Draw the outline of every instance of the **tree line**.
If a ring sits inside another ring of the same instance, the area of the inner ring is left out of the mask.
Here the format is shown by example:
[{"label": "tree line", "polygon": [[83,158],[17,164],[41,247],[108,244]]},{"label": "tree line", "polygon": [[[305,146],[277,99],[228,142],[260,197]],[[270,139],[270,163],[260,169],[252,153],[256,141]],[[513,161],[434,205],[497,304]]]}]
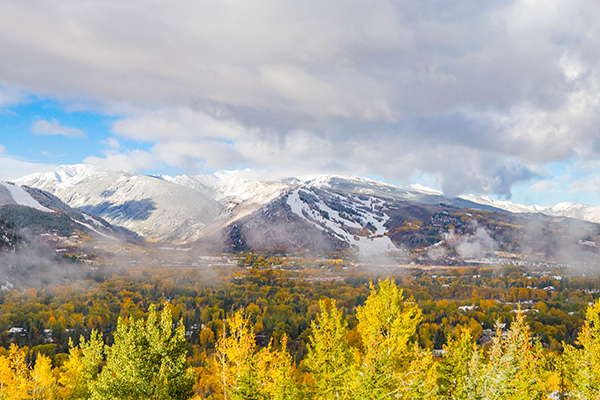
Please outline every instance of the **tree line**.
[{"label": "tree line", "polygon": [[174,319],[170,306],[164,304],[160,313],[152,305],[146,318],[120,317],[111,343],[106,343],[96,330],[86,339],[82,337],[77,346],[71,342],[67,360],[61,365],[53,368],[49,357],[40,353],[28,364],[25,350],[13,344],[0,358],[0,399],[188,399],[192,398],[221,399],[291,399],[304,398],[317,400],[354,399],[600,399],[600,300],[589,306],[575,346],[564,343],[564,351],[560,354],[543,347],[526,322],[524,313],[519,311],[508,327],[498,323],[494,337],[486,346],[478,346],[468,325],[458,328],[443,347],[443,357],[435,358],[430,349],[420,345],[417,336],[418,326],[423,322],[423,313],[413,297],[406,298],[404,292],[393,280],[384,279],[376,286],[371,284],[366,300],[355,309],[356,327],[350,330],[343,311],[334,299],[321,299],[316,317],[311,320],[306,355],[298,363],[290,353],[287,334],[272,338],[265,346],[258,346],[255,327],[246,310],[229,313],[213,349],[202,368],[191,368],[186,361],[187,348],[183,320]]}]

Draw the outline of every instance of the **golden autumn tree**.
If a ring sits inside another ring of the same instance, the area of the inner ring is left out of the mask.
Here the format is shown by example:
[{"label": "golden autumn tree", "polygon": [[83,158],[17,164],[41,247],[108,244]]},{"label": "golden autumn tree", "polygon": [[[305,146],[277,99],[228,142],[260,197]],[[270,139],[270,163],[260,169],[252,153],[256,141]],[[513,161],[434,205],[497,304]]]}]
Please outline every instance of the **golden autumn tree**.
[{"label": "golden autumn tree", "polygon": [[357,329],[362,339],[364,352],[361,356],[356,385],[357,395],[361,398],[377,399],[400,398],[430,398],[435,391],[436,383],[435,366],[430,352],[422,349],[410,339],[415,335],[417,326],[422,318],[421,311],[413,300],[404,301],[403,290],[398,288],[393,280],[387,279],[379,282],[378,290],[371,283],[371,293],[363,306],[357,310],[358,325]]},{"label": "golden autumn tree", "polygon": [[311,392],[315,400],[355,399],[354,391],[355,387],[357,370],[357,358],[355,353],[347,343],[347,324],[344,320],[342,314],[333,300],[330,308],[327,308],[325,300],[320,301],[321,312],[311,324],[312,333],[308,347],[308,353],[305,360],[305,365],[311,374],[314,381]]},{"label": "golden autumn tree", "polygon": [[287,337],[282,338],[281,349],[276,349],[272,340],[266,348],[258,350],[250,322],[238,311],[228,321],[229,333],[220,338],[217,347],[218,351],[214,360],[215,379],[223,391],[223,397],[234,400],[251,399],[266,399],[281,400],[295,398],[298,394],[297,385],[293,376],[294,369],[291,356],[286,351]]},{"label": "golden autumn tree", "polygon": [[582,348],[577,348],[566,344],[563,356],[563,365],[566,372],[566,390],[568,391],[570,398],[579,399],[600,399],[600,300],[599,300],[589,307],[586,313],[586,319],[581,331],[578,336],[578,343]]},{"label": "golden autumn tree", "polygon": [[96,330],[93,329],[89,341],[87,341],[81,336],[79,346],[73,346],[72,340],[70,343],[69,357],[65,363],[59,377],[61,399],[87,399],[91,397],[90,387],[91,383],[95,381],[99,372],[99,367],[103,359],[103,355],[104,343]]}]

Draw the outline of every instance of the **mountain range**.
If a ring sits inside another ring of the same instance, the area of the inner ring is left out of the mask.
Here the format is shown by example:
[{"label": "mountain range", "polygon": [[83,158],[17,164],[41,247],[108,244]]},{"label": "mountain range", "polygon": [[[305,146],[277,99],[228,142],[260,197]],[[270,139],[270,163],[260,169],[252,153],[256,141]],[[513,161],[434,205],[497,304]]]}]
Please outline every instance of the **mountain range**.
[{"label": "mountain range", "polygon": [[524,206],[480,196],[447,197],[438,191],[420,186],[402,187],[366,178],[331,175],[303,179],[265,180],[242,179],[239,174],[223,172],[212,175],[148,176],[125,171],[111,171],[88,165],[60,166],[53,171],[36,173],[16,180],[16,184],[49,192],[73,208],[104,219],[110,223],[137,233],[148,240],[200,246],[219,246],[229,250],[274,249],[353,252],[367,257],[389,253],[416,252],[427,258],[474,258],[500,253],[539,255],[545,257],[566,258],[582,249],[593,252],[599,242],[596,222],[600,221],[600,207],[564,204],[553,207]]}]

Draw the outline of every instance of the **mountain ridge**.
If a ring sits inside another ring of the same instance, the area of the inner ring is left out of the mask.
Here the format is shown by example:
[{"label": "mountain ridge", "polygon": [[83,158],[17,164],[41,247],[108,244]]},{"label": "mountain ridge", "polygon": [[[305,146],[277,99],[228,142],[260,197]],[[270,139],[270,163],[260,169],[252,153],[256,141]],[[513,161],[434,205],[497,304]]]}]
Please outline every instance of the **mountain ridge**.
[{"label": "mountain ridge", "polygon": [[[71,206],[101,216],[111,223],[124,226],[149,239],[182,243],[220,242],[224,247],[238,249],[292,247],[299,249],[305,246],[320,250],[344,250],[369,255],[401,251],[405,248],[427,248],[444,243],[449,249],[452,235],[476,235],[479,223],[498,232],[489,234],[504,243],[495,247],[508,249],[511,234],[522,240],[524,224],[551,226],[557,232],[562,228],[547,218],[585,216],[586,206],[563,204],[550,208],[522,205],[494,200],[489,197],[468,195],[454,198],[447,197],[438,191],[418,185],[403,187],[363,177],[329,175],[273,180],[255,180],[230,172],[222,172],[211,175],[147,176],[125,171],[110,171],[89,165],[61,166],[52,172],[31,174],[14,182],[50,191]],[[581,233],[591,232],[591,236],[583,235],[576,240],[587,242],[596,240],[595,229],[584,224]],[[526,240],[530,249],[537,247]],[[547,216],[543,212],[555,214]]]}]

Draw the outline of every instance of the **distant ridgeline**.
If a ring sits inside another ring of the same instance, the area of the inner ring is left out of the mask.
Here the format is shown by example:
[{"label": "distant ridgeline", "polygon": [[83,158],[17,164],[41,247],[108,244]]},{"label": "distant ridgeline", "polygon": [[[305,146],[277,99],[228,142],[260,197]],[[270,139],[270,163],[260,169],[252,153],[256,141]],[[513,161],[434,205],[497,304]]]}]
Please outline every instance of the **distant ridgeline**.
[{"label": "distant ridgeline", "polygon": [[323,176],[312,179],[254,180],[243,179],[233,174],[165,176],[146,176],[124,171],[111,171],[85,165],[61,166],[52,172],[32,174],[16,182],[51,192],[70,205],[137,233],[149,240],[170,242],[216,251],[255,251],[321,254],[342,253],[367,259],[389,255],[399,262],[442,265],[479,264],[496,264],[550,262],[584,266],[595,265],[600,255],[600,220],[600,207],[564,204],[554,207],[523,206],[476,196],[453,198],[423,187],[402,187],[361,177]]}]

